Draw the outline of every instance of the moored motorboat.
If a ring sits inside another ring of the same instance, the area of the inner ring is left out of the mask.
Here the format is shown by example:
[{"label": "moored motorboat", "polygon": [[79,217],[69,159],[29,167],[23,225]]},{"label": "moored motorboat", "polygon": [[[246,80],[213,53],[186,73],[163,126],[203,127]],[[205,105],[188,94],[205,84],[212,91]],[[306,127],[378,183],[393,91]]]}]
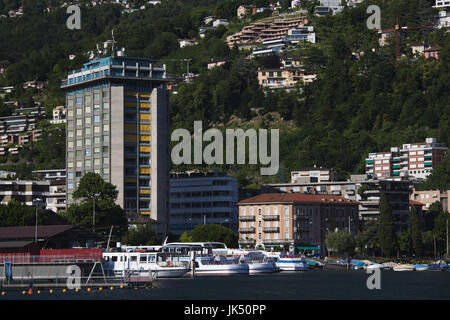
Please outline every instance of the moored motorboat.
[{"label": "moored motorboat", "polygon": [[421,264],[417,264],[416,266],[415,264],[415,271],[424,271],[428,270],[428,265]]},{"label": "moored motorboat", "polygon": [[395,266],[394,265],[392,269],[395,271],[413,271],[415,269],[415,265],[409,264],[399,264]]},{"label": "moored motorboat", "polygon": [[303,256],[285,255],[278,253],[266,253],[267,259],[275,262],[277,267],[282,271],[305,271],[309,270],[309,266],[306,260]]}]

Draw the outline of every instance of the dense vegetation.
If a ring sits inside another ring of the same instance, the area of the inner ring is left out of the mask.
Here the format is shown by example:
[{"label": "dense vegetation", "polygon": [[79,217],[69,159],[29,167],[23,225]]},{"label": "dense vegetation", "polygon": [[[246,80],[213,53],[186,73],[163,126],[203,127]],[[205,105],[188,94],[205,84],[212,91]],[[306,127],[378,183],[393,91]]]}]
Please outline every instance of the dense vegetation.
[{"label": "dense vegetation", "polygon": [[[33,98],[41,101],[45,107],[63,103],[63,93],[59,88],[59,81],[70,70],[78,68],[87,60],[87,52],[111,37],[113,27],[117,46],[126,48],[127,55],[146,57],[166,62],[170,72],[177,76],[186,72],[186,59],[190,59],[189,66],[191,72],[201,74],[193,84],[179,84],[178,94],[171,97],[171,129],[184,128],[192,130],[194,120],[202,120],[204,130],[213,125],[221,130],[230,127],[280,128],[280,173],[272,177],[261,177],[256,166],[234,166],[214,165],[209,168],[224,170],[239,178],[241,186],[257,185],[261,182],[283,181],[291,170],[314,165],[337,168],[341,179],[352,173],[361,173],[364,169],[364,160],[368,152],[387,150],[392,146],[410,142],[422,141],[427,137],[434,137],[450,146],[450,105],[448,101],[450,45],[449,36],[443,30],[425,29],[410,31],[402,38],[402,52],[405,56],[400,63],[395,64],[395,46],[393,40],[384,47],[378,47],[379,35],[366,28],[366,5],[374,3],[382,7],[382,27],[393,27],[397,16],[402,25],[428,24],[433,15],[431,0],[419,0],[367,1],[354,9],[347,8],[337,16],[318,18],[310,14],[309,18],[317,33],[318,44],[301,47],[288,54],[303,56],[306,72],[317,73],[317,81],[307,86],[299,86],[293,91],[264,92],[256,82],[256,70],[279,63],[276,57],[248,60],[235,48],[229,49],[225,42],[225,37],[251,21],[237,21],[236,10],[239,4],[253,4],[259,7],[267,6],[269,1],[188,0],[184,1],[164,1],[159,5],[127,14],[121,12],[122,6],[115,4],[108,4],[93,8],[82,7],[82,30],[69,30],[64,26],[67,15],[64,8],[54,7],[48,14],[43,10],[50,3],[60,3],[53,1],[0,1],[0,11],[23,4],[25,14],[20,18],[0,19],[0,64],[7,67],[5,75],[0,78],[0,84],[16,86],[17,92],[9,98],[29,99],[28,91],[19,88],[23,81],[34,79],[49,81],[49,87]],[[442,47],[439,60],[413,57],[406,44],[424,41]],[[231,24],[206,33],[206,38],[198,38],[198,26],[203,25],[203,18],[211,14],[231,20]],[[177,39],[196,37],[199,41],[198,45],[179,49]],[[213,59],[224,59],[229,62],[223,67],[208,70],[205,64]],[[75,60],[68,60],[69,54],[76,54]],[[183,169],[187,166],[172,167],[173,171]],[[307,5],[306,9],[312,12],[313,6]]]}]

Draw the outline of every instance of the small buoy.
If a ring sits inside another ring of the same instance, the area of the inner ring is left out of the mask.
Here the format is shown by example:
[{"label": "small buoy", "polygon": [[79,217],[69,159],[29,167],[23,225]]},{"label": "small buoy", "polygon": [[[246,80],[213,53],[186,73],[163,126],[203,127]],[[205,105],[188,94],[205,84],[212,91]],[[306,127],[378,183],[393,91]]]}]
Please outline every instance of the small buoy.
[{"label": "small buoy", "polygon": [[102,287],[99,287],[99,291],[102,291]]},{"label": "small buoy", "polygon": [[49,292],[52,293],[53,291],[53,289],[50,289]]},{"label": "small buoy", "polygon": [[88,288],[87,291],[90,292],[91,290],[91,288]]},{"label": "small buoy", "polygon": [[33,291],[31,287],[28,291],[29,296],[30,295],[33,294]]},{"label": "small buoy", "polygon": [[114,290],[114,286],[113,288],[111,285],[110,290]]},{"label": "small buoy", "polygon": [[76,287],[75,292],[78,292],[80,290],[77,288]]},{"label": "small buoy", "polygon": [[22,294],[25,294],[27,292],[24,290],[23,289]]},{"label": "small buoy", "polygon": [[37,290],[37,294],[40,294],[40,290]]},{"label": "small buoy", "polygon": [[65,287],[62,291],[62,292],[66,292],[66,291]]},{"label": "small buoy", "polygon": [[121,290],[123,287],[123,285],[120,285]]},{"label": "small buoy", "polygon": [[1,294],[4,295],[6,294],[3,290]]}]

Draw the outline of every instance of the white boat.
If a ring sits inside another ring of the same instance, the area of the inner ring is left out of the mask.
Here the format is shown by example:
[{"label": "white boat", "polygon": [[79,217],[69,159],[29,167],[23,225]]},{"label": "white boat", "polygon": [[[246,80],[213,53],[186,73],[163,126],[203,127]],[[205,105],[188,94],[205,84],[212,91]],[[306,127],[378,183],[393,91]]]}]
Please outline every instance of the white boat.
[{"label": "white boat", "polygon": [[266,256],[268,260],[271,260],[275,262],[277,267],[282,271],[305,271],[309,270],[309,266],[306,260],[303,256],[297,256],[281,255],[280,253],[270,252],[272,253],[266,252]]},{"label": "white boat", "polygon": [[[225,255],[213,254],[213,248],[227,248],[223,243],[199,242],[193,243],[170,243],[165,245],[160,249],[164,253],[169,253],[173,255],[178,255],[178,259],[181,261],[189,261],[194,271],[194,275],[222,275],[245,274],[249,274],[250,270],[249,263],[240,262],[235,259],[228,259]],[[196,261],[192,266],[192,260]]]},{"label": "white boat", "polygon": [[204,256],[196,256],[195,261],[194,275],[220,275],[249,274],[249,263],[241,263],[229,260],[227,257],[219,255],[208,255]]},{"label": "white boat", "polygon": [[364,266],[365,271],[366,270],[383,269],[385,268],[384,265],[375,263],[372,263],[372,264]]},{"label": "white boat", "polygon": [[[267,258],[262,251],[244,251],[239,257],[239,263],[247,263],[249,267],[249,274],[266,273],[271,273],[279,271],[276,262]],[[233,256],[236,257],[238,256]]]},{"label": "white boat", "polygon": [[409,264],[398,264],[396,265],[395,265],[391,268],[395,271],[413,271],[415,269],[415,265]]},{"label": "white boat", "polygon": [[137,276],[143,276],[161,278],[168,278],[179,277],[181,276],[190,270],[188,261],[180,261],[168,255],[157,252],[150,252],[130,251],[128,252],[103,252],[103,261],[102,266],[106,273],[113,275],[116,277]]}]

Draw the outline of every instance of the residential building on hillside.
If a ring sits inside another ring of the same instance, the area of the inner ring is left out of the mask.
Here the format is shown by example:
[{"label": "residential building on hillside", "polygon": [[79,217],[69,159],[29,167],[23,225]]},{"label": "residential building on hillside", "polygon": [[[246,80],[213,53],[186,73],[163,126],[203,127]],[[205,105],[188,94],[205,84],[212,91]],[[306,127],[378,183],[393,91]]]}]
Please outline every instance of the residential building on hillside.
[{"label": "residential building on hillside", "polygon": [[438,28],[446,28],[450,27],[450,1],[448,0],[436,0],[434,8],[438,9],[439,11],[437,15],[435,17],[436,24]]},{"label": "residential building on hillside", "polygon": [[66,110],[64,106],[56,106],[53,110],[53,118],[50,122],[53,124],[66,123]]},{"label": "residential building on hillside", "polygon": [[407,228],[409,221],[409,196],[411,192],[412,181],[401,179],[403,178],[373,179],[367,175],[352,175],[348,181],[323,181],[309,182],[300,180],[296,182],[261,185],[261,193],[299,193],[340,196],[359,203],[359,220],[377,220],[379,213],[379,202],[381,191],[387,195],[388,202],[392,209],[397,229],[400,230]]},{"label": "residential building on hillside", "polygon": [[448,147],[441,143],[437,143],[436,138],[427,138],[425,142],[405,144],[401,147],[392,147],[390,152],[386,152],[370,153],[366,161],[366,173],[379,177],[408,176],[414,179],[424,179],[430,174],[431,170],[441,163],[448,152]]},{"label": "residential building on hillside", "polygon": [[244,27],[241,31],[227,37],[227,43],[231,49],[235,45],[239,45],[253,43],[257,44],[269,40],[273,40],[285,37],[288,35],[288,31],[292,29],[296,29],[304,26],[308,23],[307,16],[300,16],[298,17],[279,19],[275,19],[270,21],[256,22]]},{"label": "residential building on hillside", "polygon": [[450,201],[449,203],[450,195],[450,190],[441,191],[439,190],[428,190],[420,191],[413,189],[410,199],[423,203],[422,210],[426,211],[434,202],[440,202],[444,211],[450,212]]},{"label": "residential building on hillside", "polygon": [[67,128],[66,150],[67,190],[67,204],[73,203],[72,195],[83,175],[88,172],[98,173],[104,179],[117,187],[118,193],[117,203],[127,212],[132,212],[144,215],[156,222],[158,234],[166,235],[168,228],[168,177],[169,155],[168,92],[165,87],[167,80],[165,65],[158,65],[147,59],[119,56],[96,59],[84,64],[83,68],[69,73],[67,79],[63,81],[62,88],[66,90]]},{"label": "residential building on hillside", "polygon": [[253,6],[247,5],[240,5],[237,10],[237,16],[240,20],[241,19],[247,14],[252,12]]},{"label": "residential building on hillside", "polygon": [[304,73],[302,69],[296,68],[289,68],[285,69],[270,69],[258,70],[258,82],[260,86],[265,87],[270,89],[287,88],[293,88],[298,81],[302,81]]},{"label": "residential building on hillside", "polygon": [[20,203],[30,206],[36,205],[37,202],[41,206],[45,206],[46,198],[49,191],[50,183],[47,181],[38,181],[16,180],[10,181],[0,181],[0,204],[8,204],[13,198]]},{"label": "residential building on hillside", "polygon": [[337,173],[335,170],[321,167],[319,168],[314,166],[313,168],[305,168],[295,171],[291,171],[291,183],[307,182],[323,182],[338,181]]},{"label": "residential building on hillside", "polygon": [[241,247],[289,247],[304,246],[315,247],[316,251],[323,255],[327,253],[325,242],[327,234],[339,230],[344,230],[356,234],[359,228],[358,213],[358,203],[339,196],[303,194],[299,193],[274,193],[270,194],[263,194],[243,200],[238,203],[239,209],[239,243]]},{"label": "residential building on hillside", "polygon": [[226,175],[215,172],[203,173],[194,170],[194,172],[172,173],[170,181],[170,200],[169,204],[170,220],[170,232],[177,235],[180,235],[185,232],[190,232],[197,224],[220,224],[237,232],[238,220],[237,204],[238,200],[238,183],[237,179]]}]

